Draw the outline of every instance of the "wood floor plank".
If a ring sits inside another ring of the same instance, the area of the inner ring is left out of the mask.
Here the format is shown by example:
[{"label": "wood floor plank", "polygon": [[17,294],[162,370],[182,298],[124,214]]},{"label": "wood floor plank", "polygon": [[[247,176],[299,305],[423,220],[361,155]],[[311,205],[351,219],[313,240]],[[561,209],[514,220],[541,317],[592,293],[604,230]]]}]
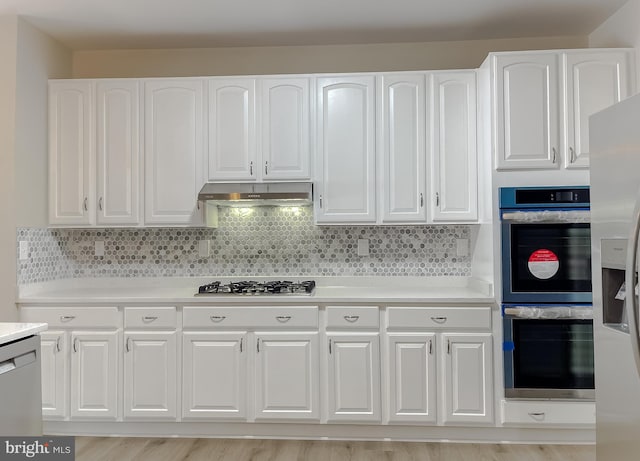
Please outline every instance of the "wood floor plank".
[{"label": "wood floor plank", "polygon": [[595,461],[595,445],[550,445],[447,443],[380,441],[309,441],[287,440],[225,439],[95,437],[94,437],[76,437],[76,461],[83,461],[469,461]]}]

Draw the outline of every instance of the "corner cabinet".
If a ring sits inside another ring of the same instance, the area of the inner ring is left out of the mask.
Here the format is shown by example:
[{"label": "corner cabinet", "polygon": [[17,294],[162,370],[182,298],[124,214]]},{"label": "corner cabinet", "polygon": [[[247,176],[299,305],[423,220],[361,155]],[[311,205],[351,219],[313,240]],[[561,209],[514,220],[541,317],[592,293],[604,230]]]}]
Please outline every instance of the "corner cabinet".
[{"label": "corner cabinet", "polygon": [[152,225],[196,226],[203,224],[203,214],[197,201],[197,194],[204,183],[203,166],[205,140],[204,135],[204,114],[203,109],[204,81],[200,79],[151,79],[144,82],[145,94],[145,224]]},{"label": "corner cabinet", "polygon": [[453,222],[468,221],[477,221],[478,217],[477,163],[476,116],[477,111],[476,92],[476,71],[457,71],[455,72],[435,72],[431,74],[432,95],[431,132],[431,206],[433,222],[449,221]]},{"label": "corner cabinet", "polygon": [[325,77],[317,78],[317,168],[315,198],[316,223],[321,224],[362,223],[376,223],[375,140],[375,76],[367,76],[347,76]]},{"label": "corner cabinet", "polygon": [[496,166],[497,170],[580,168],[588,168],[588,119],[590,115],[618,102],[632,94],[634,67],[632,51],[627,49],[592,49],[581,50],[499,53],[491,54],[484,66],[490,66],[494,127],[494,147],[496,155]]}]

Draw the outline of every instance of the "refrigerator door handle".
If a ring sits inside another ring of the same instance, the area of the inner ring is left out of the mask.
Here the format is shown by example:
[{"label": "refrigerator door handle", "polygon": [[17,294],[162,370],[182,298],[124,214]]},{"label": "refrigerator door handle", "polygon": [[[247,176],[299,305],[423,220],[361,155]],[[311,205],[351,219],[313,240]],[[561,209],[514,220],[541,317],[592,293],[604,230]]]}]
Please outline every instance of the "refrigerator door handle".
[{"label": "refrigerator door handle", "polygon": [[625,281],[629,295],[627,297],[627,302],[624,303],[627,311],[627,317],[629,324],[629,328],[633,357],[639,377],[640,375],[640,333],[638,305],[638,297],[635,291],[638,281],[638,276],[637,272],[638,266],[638,250],[640,227],[640,200],[636,200],[633,217],[633,225],[629,240],[627,251],[627,255]]}]

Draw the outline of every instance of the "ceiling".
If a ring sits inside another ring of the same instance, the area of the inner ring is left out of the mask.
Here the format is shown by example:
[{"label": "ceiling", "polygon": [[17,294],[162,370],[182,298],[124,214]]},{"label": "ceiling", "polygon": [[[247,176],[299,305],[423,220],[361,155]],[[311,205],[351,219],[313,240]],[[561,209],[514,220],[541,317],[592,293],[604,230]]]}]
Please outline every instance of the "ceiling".
[{"label": "ceiling", "polygon": [[588,35],[628,0],[279,0],[0,0],[0,14],[17,14],[72,49],[177,48],[244,46],[315,45],[439,41],[550,36]]}]

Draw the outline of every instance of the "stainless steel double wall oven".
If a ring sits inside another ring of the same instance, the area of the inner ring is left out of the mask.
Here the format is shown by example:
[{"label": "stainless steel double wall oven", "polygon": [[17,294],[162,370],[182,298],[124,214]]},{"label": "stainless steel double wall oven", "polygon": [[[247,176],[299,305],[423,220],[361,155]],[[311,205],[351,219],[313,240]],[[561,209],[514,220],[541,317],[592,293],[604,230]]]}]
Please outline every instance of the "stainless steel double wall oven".
[{"label": "stainless steel double wall oven", "polygon": [[506,398],[577,399],[594,399],[593,326],[593,314],[591,288],[591,258],[589,204],[589,189],[585,186],[573,187],[500,188],[500,208],[502,240],[502,311],[503,315],[505,392]]}]

